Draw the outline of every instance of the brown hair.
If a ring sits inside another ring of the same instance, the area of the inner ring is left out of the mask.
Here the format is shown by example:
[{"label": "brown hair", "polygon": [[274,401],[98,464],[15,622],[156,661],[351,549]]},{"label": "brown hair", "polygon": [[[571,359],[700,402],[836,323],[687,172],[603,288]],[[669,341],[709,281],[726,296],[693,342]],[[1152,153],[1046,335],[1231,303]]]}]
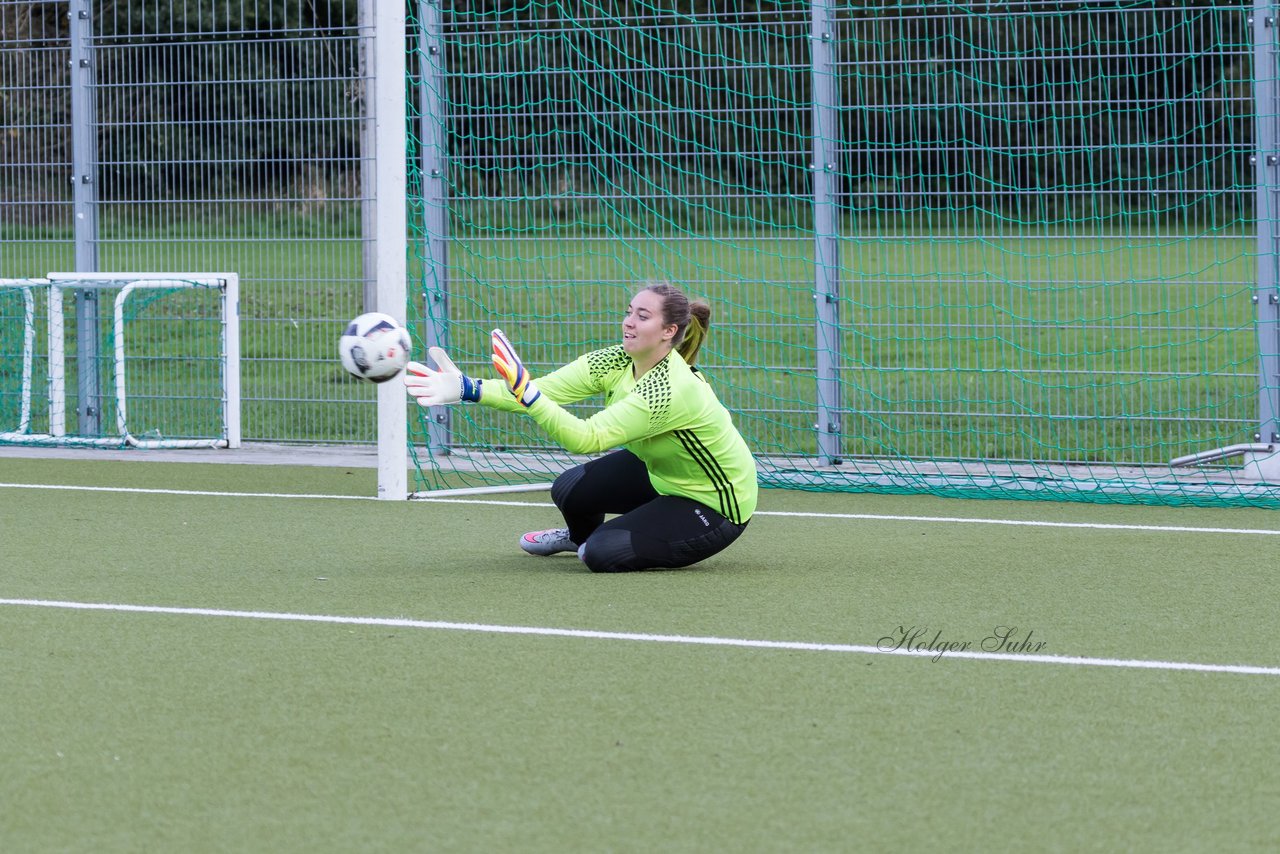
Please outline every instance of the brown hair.
[{"label": "brown hair", "polygon": [[673,341],[674,347],[688,365],[692,366],[705,339],[710,325],[710,305],[704,301],[698,300],[692,301],[677,287],[667,282],[654,282],[646,285],[643,289],[654,293],[662,298],[663,324],[677,326],[677,332]]}]

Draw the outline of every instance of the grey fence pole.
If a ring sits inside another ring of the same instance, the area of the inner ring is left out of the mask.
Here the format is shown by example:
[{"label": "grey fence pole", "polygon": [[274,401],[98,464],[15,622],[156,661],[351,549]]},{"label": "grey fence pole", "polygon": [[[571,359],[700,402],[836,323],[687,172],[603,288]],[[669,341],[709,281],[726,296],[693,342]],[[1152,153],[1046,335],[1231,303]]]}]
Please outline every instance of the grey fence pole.
[{"label": "grey fence pole", "polygon": [[[75,0],[69,5],[71,138],[72,168],[71,176],[74,222],[75,272],[98,272],[98,251],[96,179],[96,124],[92,46],[93,28],[91,0]],[[98,290],[83,288],[75,290],[78,433],[87,436],[101,435],[102,400],[98,369],[100,357]]]},{"label": "grey fence pole", "polygon": [[834,10],[829,0],[815,0],[812,4],[811,57],[813,142],[812,161],[815,250],[815,270],[814,293],[816,325],[817,441],[819,465],[835,465],[841,460],[841,410],[838,368],[842,358],[839,319],[839,208],[837,196],[838,144],[840,136],[838,111],[839,105],[835,43],[836,32]]},{"label": "grey fence pole", "polygon": [[1277,112],[1280,107],[1280,91],[1277,86],[1278,67],[1276,48],[1277,16],[1268,0],[1255,0],[1252,18],[1255,62],[1255,198],[1257,241],[1256,284],[1253,299],[1256,305],[1259,365],[1258,390],[1258,430],[1255,441],[1271,444],[1280,442],[1280,401],[1276,400],[1280,392],[1280,293],[1277,289],[1277,265],[1280,261],[1280,225],[1277,221],[1277,195],[1280,191],[1280,150],[1277,129]]},{"label": "grey fence pole", "polygon": [[376,101],[373,51],[376,41],[370,34],[374,32],[376,0],[359,0],[357,11],[357,23],[359,35],[359,78],[364,101],[360,139],[361,143],[360,172],[360,198],[362,249],[362,286],[360,312],[375,311],[377,306],[377,225],[376,172],[376,145],[374,105]]},{"label": "grey fence pole", "polygon": [[[422,267],[423,323],[421,334],[425,343],[448,349],[448,180],[444,58],[442,40],[442,16],[439,0],[421,0],[418,5],[418,46],[420,74],[419,86],[421,161],[421,188],[425,250]],[[447,453],[452,443],[450,407],[435,407],[429,410],[428,447],[432,453]]]}]

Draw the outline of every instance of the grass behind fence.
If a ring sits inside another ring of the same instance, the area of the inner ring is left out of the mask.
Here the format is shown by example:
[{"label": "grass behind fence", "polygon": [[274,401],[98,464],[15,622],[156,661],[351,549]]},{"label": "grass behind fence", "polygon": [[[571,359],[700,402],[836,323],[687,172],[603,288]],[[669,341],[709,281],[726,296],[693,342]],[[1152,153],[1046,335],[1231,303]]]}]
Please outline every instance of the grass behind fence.
[{"label": "grass behind fence", "polygon": [[[1247,237],[1221,234],[1189,239],[1148,234],[1051,236],[1029,234],[936,236],[920,232],[872,235],[850,225],[839,249],[840,384],[846,454],[1161,461],[1182,452],[1250,439],[1256,408],[1253,262]],[[630,239],[582,234],[459,236],[449,245],[450,346],[463,368],[487,373],[486,332],[503,325],[538,373],[562,364],[589,347],[616,342],[622,309],[637,282],[669,278],[713,302],[715,327],[701,363],[762,453],[813,453],[816,449],[816,337],[813,236],[800,232],[701,238]],[[333,352],[342,324],[360,310],[360,241],[311,239],[325,233],[318,225],[298,240],[210,239],[200,230],[102,242],[99,266],[107,270],[237,271],[242,280],[242,368],[246,438],[306,441],[372,441],[374,389],[345,376]],[[72,266],[67,243],[7,243],[4,273],[40,275]],[[421,313],[422,262],[415,257],[409,266],[415,314]],[[478,432],[460,434],[462,441],[495,441],[487,429],[497,417],[477,412]],[[13,354],[15,334],[6,330],[3,347]]]}]

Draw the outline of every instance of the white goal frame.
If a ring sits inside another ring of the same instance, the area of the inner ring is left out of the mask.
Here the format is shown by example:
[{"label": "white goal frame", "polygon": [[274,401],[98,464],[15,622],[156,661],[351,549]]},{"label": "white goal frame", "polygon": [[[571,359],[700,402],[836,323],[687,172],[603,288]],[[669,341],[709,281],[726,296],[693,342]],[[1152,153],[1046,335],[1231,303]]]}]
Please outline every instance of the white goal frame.
[{"label": "white goal frame", "polygon": [[[42,279],[0,279],[0,288],[24,291],[24,325],[22,383],[19,424],[15,430],[0,432],[0,443],[41,446],[160,449],[201,448],[238,448],[241,444],[240,337],[239,328],[239,277],[234,273],[53,273]],[[219,292],[221,354],[223,435],[207,439],[172,439],[136,437],[129,429],[128,417],[124,307],[130,296],[141,289],[207,288]],[[113,304],[113,358],[117,434],[108,436],[67,435],[66,429],[65,328],[63,308],[63,290],[94,287],[120,287]],[[49,428],[47,433],[30,433],[35,351],[35,313],[32,289],[47,289],[47,331]]]}]

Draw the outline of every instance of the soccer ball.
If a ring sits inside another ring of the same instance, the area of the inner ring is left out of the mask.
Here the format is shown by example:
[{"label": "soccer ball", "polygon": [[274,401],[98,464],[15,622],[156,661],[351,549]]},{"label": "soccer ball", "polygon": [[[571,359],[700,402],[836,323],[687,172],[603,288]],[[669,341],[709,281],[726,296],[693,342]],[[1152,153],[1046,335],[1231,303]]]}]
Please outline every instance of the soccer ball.
[{"label": "soccer ball", "polygon": [[408,332],[389,315],[373,312],[359,315],[348,325],[339,341],[339,355],[344,368],[355,377],[377,383],[385,382],[400,373],[410,359],[411,344]]}]

